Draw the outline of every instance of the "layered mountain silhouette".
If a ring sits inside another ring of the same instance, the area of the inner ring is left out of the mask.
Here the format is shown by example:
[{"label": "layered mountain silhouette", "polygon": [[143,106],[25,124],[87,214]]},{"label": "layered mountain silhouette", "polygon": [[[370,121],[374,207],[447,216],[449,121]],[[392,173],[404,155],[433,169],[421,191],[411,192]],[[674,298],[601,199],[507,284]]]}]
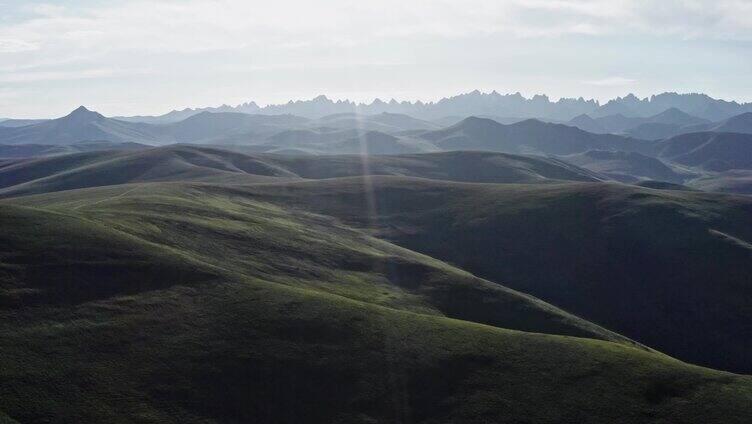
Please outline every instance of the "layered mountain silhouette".
[{"label": "layered mountain silhouette", "polygon": [[19,127],[0,127],[0,144],[35,144],[64,145],[84,141],[106,140],[112,142],[133,142],[151,144],[156,144],[158,140],[147,125],[138,123],[128,123],[105,117],[99,113],[91,111],[82,106],[65,117]]},{"label": "layered mountain silhouette", "polygon": [[671,108],[654,116],[645,118],[637,117],[628,117],[621,114],[617,114],[594,118],[586,114],[580,115],[570,120],[568,124],[593,133],[615,133],[628,135],[637,138],[656,140],[672,137],[676,135],[697,132],[723,132],[752,133],[752,113],[748,112],[740,114],[718,122],[713,122],[690,115],[675,108]]},{"label": "layered mountain silhouette", "polygon": [[150,126],[149,130],[164,143],[170,142],[175,143],[232,143],[243,142],[247,143],[257,140],[262,140],[270,135],[290,127],[305,125],[309,120],[305,118],[289,115],[253,115],[241,113],[227,112],[214,113],[203,112],[178,122],[156,126]]},{"label": "layered mountain silhouette", "polygon": [[[483,151],[531,155],[552,155],[595,173],[601,178],[630,183],[651,180],[681,184],[706,189],[717,186],[719,191],[746,192],[746,176],[720,175],[728,171],[750,169],[749,134],[741,133],[751,128],[752,113],[743,114],[715,123],[693,116],[673,107],[647,118],[611,115],[595,119],[584,113],[569,122],[598,132],[585,131],[575,126],[530,119],[504,124],[495,119],[470,116],[446,128],[439,128],[439,124],[402,114],[384,113],[369,115],[342,113],[310,119],[292,115],[267,115],[230,112],[200,112],[180,121],[158,125],[112,119],[82,107],[61,118],[12,127],[0,127],[0,157],[6,165],[16,158],[105,150],[141,150],[150,145],[189,143],[229,148],[242,153],[304,155],[398,155],[447,151]],[[651,131],[692,131],[663,139],[645,134]],[[638,125],[623,132],[637,136],[601,133],[631,125]]]},{"label": "layered mountain silhouette", "polygon": [[631,183],[648,180],[678,183],[684,182],[689,176],[685,174],[680,174],[659,159],[634,152],[590,150],[584,153],[562,156],[561,159],[569,163],[579,166],[621,182]]},{"label": "layered mountain silhouette", "polygon": [[185,142],[195,142],[211,143],[217,141],[229,143],[243,142],[248,143],[254,140],[261,140],[270,135],[288,128],[306,124],[309,119],[287,115],[252,115],[241,113],[215,113],[203,112],[174,123],[156,125],[134,122],[127,122],[105,117],[82,106],[64,117],[20,127],[0,127],[0,144],[13,145],[24,144],[67,145],[87,141],[107,141],[115,143],[133,142],[152,145]]},{"label": "layered mountain silhouette", "polygon": [[681,164],[700,168],[710,171],[725,171],[733,169],[752,169],[752,134],[704,132],[679,135],[668,139],[661,142],[658,149],[659,157]]},{"label": "layered mountain silhouette", "polygon": [[727,119],[709,128],[708,131],[719,132],[726,132],[739,133],[752,134],[752,112],[748,112]]},{"label": "layered mountain silhouette", "polygon": [[677,134],[702,130],[710,126],[710,121],[685,113],[677,108],[673,107],[649,117],[626,116],[620,113],[594,118],[588,115],[581,115],[574,118],[567,123],[590,132],[599,133],[614,133],[625,134],[637,138],[653,140],[666,138]]},{"label": "layered mountain silhouette", "polygon": [[595,100],[586,100],[582,98],[563,98],[553,102],[546,95],[536,95],[527,99],[519,93],[501,94],[496,92],[484,93],[477,90],[471,92],[442,99],[436,102],[384,101],[377,99],[370,103],[358,103],[347,100],[332,100],[322,95],[310,100],[299,100],[281,104],[260,107],[252,101],[233,107],[225,105],[213,108],[184,109],[157,116],[119,117],[123,120],[156,123],[174,122],[201,112],[237,112],[255,114],[291,114],[314,119],[333,114],[354,113],[369,115],[386,113],[406,114],[417,118],[432,120],[448,117],[487,116],[533,118],[556,121],[568,121],[579,115],[587,114],[594,118],[618,114],[628,117],[650,117],[669,109],[675,108],[687,114],[711,121],[718,121],[746,112],[752,112],[752,104],[732,102],[715,99],[703,94],[664,93],[641,99],[631,94],[602,104]]},{"label": "layered mountain silhouette", "polygon": [[448,128],[421,134],[421,138],[431,141],[438,147],[445,150],[480,150],[513,153],[528,153],[562,155],[584,152],[590,150],[614,150],[644,152],[652,152],[653,142],[609,134],[593,134],[574,127],[558,124],[547,123],[532,119],[509,125],[504,125],[489,119],[470,117]]}]

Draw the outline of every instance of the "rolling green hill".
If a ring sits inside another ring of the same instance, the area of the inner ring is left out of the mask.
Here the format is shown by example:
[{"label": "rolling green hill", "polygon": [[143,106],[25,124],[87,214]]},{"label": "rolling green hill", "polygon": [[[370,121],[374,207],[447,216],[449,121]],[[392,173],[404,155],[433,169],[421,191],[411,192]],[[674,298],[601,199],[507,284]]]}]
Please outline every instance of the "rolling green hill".
[{"label": "rolling green hill", "polygon": [[66,155],[47,158],[37,158],[0,168],[0,197],[6,197],[79,188],[140,182],[165,181],[205,181],[245,183],[294,178],[294,174],[251,156],[217,149],[176,145],[167,147],[129,152],[118,152],[108,151]]},{"label": "rolling green hill", "polygon": [[[197,146],[173,146],[136,152],[98,152],[49,158],[8,165],[0,170],[6,185],[0,195],[8,197],[86,187],[146,181],[196,181],[234,185],[239,196],[259,196],[284,208],[291,206],[336,217],[361,228],[372,228],[377,234],[403,246],[452,263],[471,272],[535,296],[689,362],[740,372],[750,372],[745,358],[752,350],[749,325],[732,319],[750,309],[748,279],[752,274],[747,247],[752,237],[750,199],[686,192],[603,184],[560,184],[564,181],[597,181],[593,173],[551,159],[478,152],[450,152],[424,155],[295,157],[270,155],[253,156]],[[544,182],[549,184],[474,185],[379,177],[286,183],[303,179],[324,179],[367,174],[405,176],[475,182],[531,183]],[[70,203],[71,193],[62,191],[61,198]]]},{"label": "rolling green hill", "polygon": [[752,310],[752,198],[686,191],[660,190],[618,184],[580,183],[533,185],[494,185],[466,184],[385,177],[376,177],[254,186],[237,190],[244,195],[290,205],[339,218],[410,249],[444,260],[475,274],[532,295],[685,361],[738,372],[752,372],[748,358],[752,355],[752,324],[746,318]]},{"label": "rolling green hill", "polygon": [[359,156],[343,155],[309,157],[288,155],[266,156],[269,160],[303,178],[316,179],[357,176],[362,175],[394,175],[454,181],[494,183],[534,183],[555,180],[578,181],[597,181],[601,177],[586,170],[555,159],[486,152],[458,151],[426,154],[379,156],[363,157]]},{"label": "rolling green hill", "polygon": [[15,161],[0,168],[0,197],[7,197],[89,187],[140,182],[173,181],[196,181],[244,184],[288,179],[309,178],[317,179],[368,174],[381,175],[402,175],[459,181],[533,183],[553,180],[596,181],[598,176],[586,170],[552,159],[479,152],[452,152],[423,155],[377,156],[364,157],[359,155],[308,157],[280,155],[251,155],[208,147],[185,145],[174,145],[164,147],[128,152],[101,151]]},{"label": "rolling green hill", "polygon": [[[219,422],[344,423],[625,422],[745,422],[752,414],[752,378],[686,365],[533,298],[473,276],[450,265],[366,235],[337,220],[299,209],[315,195],[339,208],[347,186],[361,199],[354,180],[332,180],[315,184],[275,184],[249,187],[173,183],[122,185],[31,196],[0,201],[0,246],[0,338],[0,415],[21,422]],[[423,180],[373,178],[374,188],[386,200],[433,183]],[[503,191],[500,186],[438,183],[431,193],[448,188],[460,196],[466,188]],[[426,193],[413,199],[428,203],[446,200]],[[339,188],[329,196],[305,187]],[[419,211],[427,205],[411,203],[406,211]],[[401,183],[385,190],[386,180]]]}]

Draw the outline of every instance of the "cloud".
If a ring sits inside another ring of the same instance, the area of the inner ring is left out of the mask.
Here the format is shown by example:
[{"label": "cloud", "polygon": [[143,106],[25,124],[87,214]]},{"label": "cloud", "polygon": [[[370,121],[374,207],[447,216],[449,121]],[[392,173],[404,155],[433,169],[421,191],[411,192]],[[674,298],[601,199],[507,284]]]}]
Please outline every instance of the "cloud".
[{"label": "cloud", "polygon": [[[661,87],[680,83],[675,74],[727,84],[719,78],[718,68],[727,73],[748,71],[750,63],[748,52],[752,41],[752,1],[746,0],[397,0],[366,1],[336,0],[313,2],[306,0],[111,0],[105,1],[7,2],[0,18],[0,82],[34,91],[41,81],[52,81],[57,97],[92,84],[65,85],[65,80],[110,80],[97,95],[133,99],[131,84],[149,85],[155,89],[137,95],[165,98],[159,102],[194,102],[226,95],[259,97],[287,90],[310,90],[309,86],[328,84],[333,91],[349,84],[360,90],[392,89],[401,85],[421,85],[426,94],[450,85],[470,90],[476,86],[515,91],[525,87],[532,91],[563,87],[562,80],[580,90],[585,83],[595,93],[639,83],[622,75],[640,75],[640,86],[662,77]],[[402,65],[399,72],[368,71],[372,63],[394,63]],[[128,79],[129,75],[139,75],[139,68],[156,73],[152,78]],[[698,66],[685,64],[703,54]],[[652,60],[650,76],[641,69]],[[715,42],[733,40],[718,50]],[[657,75],[671,67],[671,77]],[[678,47],[676,57],[664,54]]]},{"label": "cloud", "polygon": [[14,24],[0,26],[0,44],[7,51],[18,51],[35,47],[102,50],[138,50],[150,52],[190,52],[255,49],[304,44],[327,45],[334,43],[367,43],[379,38],[435,37],[447,38],[485,37],[493,34],[525,38],[554,37],[569,35],[648,35],[684,38],[731,39],[752,40],[752,2],[744,0],[678,0],[659,2],[643,0],[445,0],[383,0],[377,3],[334,0],[319,3],[291,0],[260,1],[232,0],[143,1],[131,0],[126,2],[95,3],[75,8],[42,4],[31,7],[31,17]]},{"label": "cloud", "polygon": [[29,51],[39,49],[37,44],[18,39],[6,38],[0,38],[0,53],[13,53]]},{"label": "cloud", "polygon": [[135,75],[149,75],[154,73],[150,70],[138,69],[90,68],[92,69],[50,70],[41,70],[18,72],[0,73],[0,82],[7,83],[72,80],[107,78]]}]

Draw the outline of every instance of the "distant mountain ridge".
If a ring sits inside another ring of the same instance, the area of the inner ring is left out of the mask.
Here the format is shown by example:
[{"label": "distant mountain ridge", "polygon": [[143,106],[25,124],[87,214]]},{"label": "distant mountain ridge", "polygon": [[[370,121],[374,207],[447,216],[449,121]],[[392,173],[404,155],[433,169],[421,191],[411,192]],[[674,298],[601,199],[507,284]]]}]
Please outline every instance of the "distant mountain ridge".
[{"label": "distant mountain ridge", "polygon": [[97,112],[91,111],[82,106],[63,117],[44,121],[34,124],[17,127],[0,127],[0,143],[9,145],[26,144],[66,145],[84,141],[91,141],[104,140],[119,143],[134,143],[157,144],[158,140],[148,129],[148,124],[125,122],[105,117]]},{"label": "distant mountain ridge", "polygon": [[648,117],[629,117],[620,113],[595,118],[587,114],[579,115],[566,123],[592,133],[604,134],[606,133],[623,134],[638,138],[655,140],[668,138],[683,134],[701,132],[722,132],[752,134],[752,112],[746,112],[715,122],[706,119],[691,115],[676,108],[669,108],[658,114]]},{"label": "distant mountain ridge", "polygon": [[647,117],[659,114],[667,109],[674,108],[687,114],[711,121],[719,121],[746,112],[752,112],[752,103],[741,103],[716,99],[704,94],[695,93],[683,94],[667,92],[640,99],[633,94],[616,98],[602,104],[597,100],[580,98],[562,98],[556,101],[550,100],[548,96],[540,94],[527,98],[518,93],[502,94],[495,91],[484,93],[477,90],[471,92],[448,97],[435,102],[384,100],[378,98],[369,103],[360,103],[347,100],[333,100],[321,95],[309,100],[300,100],[260,107],[254,101],[237,105],[177,110],[158,116],[116,117],[121,120],[154,123],[174,122],[201,112],[235,112],[257,114],[291,114],[314,119],[333,114],[344,113],[377,114],[385,112],[405,114],[422,119],[439,119],[450,116],[490,115],[504,117],[534,118],[563,121],[567,121],[585,113],[594,118],[617,114],[621,114],[627,117]]},{"label": "distant mountain ridge", "polygon": [[752,134],[748,134],[713,132],[699,132],[676,136],[661,142],[658,148],[659,157],[684,165],[698,167],[710,171],[721,172],[736,169],[752,169]]},{"label": "distant mountain ridge", "polygon": [[470,117],[454,125],[440,130],[423,133],[420,137],[430,141],[443,150],[476,150],[512,153],[555,155],[566,155],[593,150],[618,150],[651,154],[655,146],[653,142],[611,134],[598,134],[590,133],[575,127],[544,122],[534,119],[527,120],[508,125],[504,125],[490,119]]}]

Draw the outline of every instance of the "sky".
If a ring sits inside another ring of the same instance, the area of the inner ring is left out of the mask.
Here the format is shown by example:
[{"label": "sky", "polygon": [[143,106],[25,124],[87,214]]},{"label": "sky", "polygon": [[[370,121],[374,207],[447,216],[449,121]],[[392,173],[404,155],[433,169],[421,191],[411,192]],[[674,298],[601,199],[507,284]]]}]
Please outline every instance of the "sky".
[{"label": "sky", "polygon": [[174,109],[255,102],[261,105],[324,95],[334,99],[369,101],[375,98],[430,101],[476,89],[503,93],[546,94],[553,99],[580,96],[604,101],[630,92],[642,97],[666,91],[701,92],[726,100],[752,101],[752,0],[601,0],[381,0],[377,2],[338,0],[305,1],[281,0],[83,1],[36,1],[0,0],[0,117],[43,118],[62,116],[81,104],[107,115],[162,114]]}]

